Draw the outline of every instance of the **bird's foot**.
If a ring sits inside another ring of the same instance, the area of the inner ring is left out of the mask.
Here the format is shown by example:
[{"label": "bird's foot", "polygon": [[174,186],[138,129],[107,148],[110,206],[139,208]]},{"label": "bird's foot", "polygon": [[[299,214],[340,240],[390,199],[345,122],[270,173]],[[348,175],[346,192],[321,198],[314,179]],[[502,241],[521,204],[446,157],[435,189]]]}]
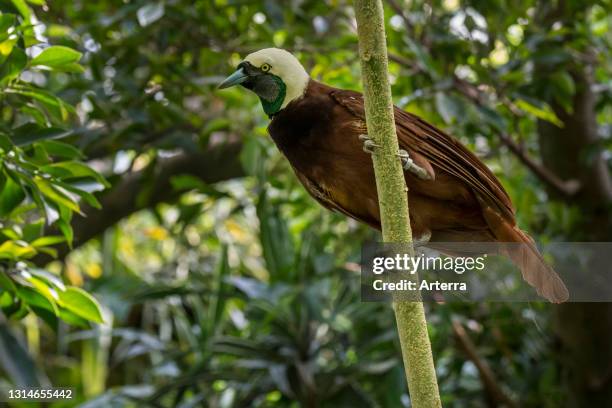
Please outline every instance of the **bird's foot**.
[{"label": "bird's foot", "polygon": [[[413,174],[419,178],[423,180],[431,180],[431,177],[427,171],[423,168],[414,163],[406,150],[400,149],[398,155],[401,160],[403,169]],[[374,150],[379,147],[367,134],[362,134],[357,137],[362,141],[363,145],[363,151],[369,154],[373,154]]]},{"label": "bird's foot", "polygon": [[363,134],[359,135],[359,140],[361,140],[363,144],[363,151],[369,154],[373,153],[375,148],[379,147],[379,145],[374,142],[367,134]]},{"label": "bird's foot", "polygon": [[411,173],[417,177],[422,180],[431,180],[431,177],[427,171],[423,168],[414,163],[414,162],[410,157],[406,150],[400,149],[398,155],[401,160],[403,169]]}]

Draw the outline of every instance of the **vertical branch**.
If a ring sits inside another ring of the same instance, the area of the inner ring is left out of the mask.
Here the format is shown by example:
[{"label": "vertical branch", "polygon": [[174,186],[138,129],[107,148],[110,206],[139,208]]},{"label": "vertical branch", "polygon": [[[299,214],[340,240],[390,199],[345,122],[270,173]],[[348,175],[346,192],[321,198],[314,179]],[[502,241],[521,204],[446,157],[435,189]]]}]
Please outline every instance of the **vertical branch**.
[{"label": "vertical branch", "polygon": [[[381,222],[384,241],[406,244],[412,248],[412,237],[409,219],[407,187],[398,155],[398,144],[394,121],[391,93],[388,77],[388,62],[382,5],[381,0],[355,0],[354,5],[357,22],[363,82],[367,128],[369,135],[378,146],[373,156],[373,160],[379,203]],[[412,405],[417,408],[441,407],[437,382],[423,305],[421,302],[395,302],[394,307],[399,337]]]}]

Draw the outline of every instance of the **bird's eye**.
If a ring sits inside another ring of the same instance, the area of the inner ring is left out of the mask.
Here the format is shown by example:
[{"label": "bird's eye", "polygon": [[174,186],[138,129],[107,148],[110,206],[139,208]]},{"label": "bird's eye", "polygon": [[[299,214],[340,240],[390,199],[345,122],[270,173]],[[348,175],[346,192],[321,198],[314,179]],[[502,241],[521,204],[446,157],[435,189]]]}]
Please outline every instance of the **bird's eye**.
[{"label": "bird's eye", "polygon": [[265,63],[263,64],[262,64],[260,68],[263,72],[267,72],[270,71],[271,67],[269,64]]}]

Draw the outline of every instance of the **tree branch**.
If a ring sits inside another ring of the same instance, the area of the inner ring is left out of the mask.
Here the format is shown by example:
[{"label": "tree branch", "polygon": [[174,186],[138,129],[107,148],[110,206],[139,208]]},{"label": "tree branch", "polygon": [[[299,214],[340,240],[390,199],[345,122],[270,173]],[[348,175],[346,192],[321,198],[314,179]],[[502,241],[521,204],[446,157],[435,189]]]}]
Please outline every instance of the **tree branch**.
[{"label": "tree branch", "polygon": [[[552,190],[565,198],[569,198],[575,195],[581,189],[581,183],[577,180],[573,179],[567,180],[562,180],[547,168],[533,159],[517,144],[507,135],[500,133],[496,133],[499,139],[524,165],[532,171],[532,173]],[[478,87],[460,78],[453,74],[454,89],[478,106],[484,106],[483,100],[486,93]],[[423,71],[417,63],[395,54],[389,54],[389,59],[409,69],[413,72]],[[515,110],[514,106],[507,106],[514,112]]]},{"label": "tree branch", "polygon": [[401,17],[407,30],[411,33],[415,30],[412,24],[405,13],[401,5],[395,0],[388,0],[386,1],[394,12]]},{"label": "tree branch", "polygon": [[[398,156],[398,144],[394,120],[393,106],[388,75],[388,61],[382,0],[354,0],[354,6],[358,33],[359,51],[364,88],[364,99],[367,130],[369,135],[378,145],[372,157],[378,195],[381,223],[384,241],[406,244],[410,251],[412,247],[412,235],[410,225],[407,188],[402,168]],[[416,408],[430,408],[441,407],[441,403],[424,309],[423,302],[398,301],[393,303],[404,365],[412,405]]]},{"label": "tree branch", "polygon": [[452,321],[453,332],[461,348],[466,354],[469,360],[473,362],[477,369],[482,383],[485,390],[495,404],[493,406],[498,406],[517,407],[516,403],[506,395],[499,385],[493,372],[486,360],[481,359],[474,344],[466,332],[463,326],[457,321]]},{"label": "tree branch", "polygon": [[580,182],[574,179],[563,181],[547,168],[533,159],[515,142],[509,137],[509,136],[500,133],[498,136],[502,143],[509,148],[511,152],[543,182],[550,188],[555,191],[566,197],[570,197],[576,194],[580,189]]},{"label": "tree branch", "polygon": [[[153,168],[147,168],[126,175],[108,191],[100,197],[101,209],[96,209],[86,205],[81,206],[84,216],[75,215],[72,222],[74,233],[73,249],[78,247],[99,234],[122,219],[142,209],[152,207],[163,202],[171,202],[177,199],[185,191],[178,191],[173,188],[170,180],[176,175],[187,174],[197,177],[206,183],[213,183],[243,176],[244,174],[239,158],[241,143],[234,142],[212,146],[204,151],[182,153],[176,156],[157,160]],[[64,258],[72,249],[65,245],[57,246],[59,260]],[[33,261],[37,266],[53,260],[45,255],[38,255]]]}]

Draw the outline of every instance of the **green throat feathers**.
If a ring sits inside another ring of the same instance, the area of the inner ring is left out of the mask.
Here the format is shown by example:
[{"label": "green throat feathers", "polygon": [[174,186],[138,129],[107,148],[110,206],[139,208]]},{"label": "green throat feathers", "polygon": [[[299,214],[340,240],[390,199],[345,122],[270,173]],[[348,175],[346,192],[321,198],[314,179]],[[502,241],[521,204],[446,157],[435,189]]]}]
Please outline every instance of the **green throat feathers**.
[{"label": "green throat feathers", "polygon": [[285,98],[286,94],[286,86],[282,79],[275,75],[268,75],[273,81],[274,85],[274,92],[267,92],[264,94],[259,94],[260,100],[265,113],[270,117],[277,113],[281,108]]}]

